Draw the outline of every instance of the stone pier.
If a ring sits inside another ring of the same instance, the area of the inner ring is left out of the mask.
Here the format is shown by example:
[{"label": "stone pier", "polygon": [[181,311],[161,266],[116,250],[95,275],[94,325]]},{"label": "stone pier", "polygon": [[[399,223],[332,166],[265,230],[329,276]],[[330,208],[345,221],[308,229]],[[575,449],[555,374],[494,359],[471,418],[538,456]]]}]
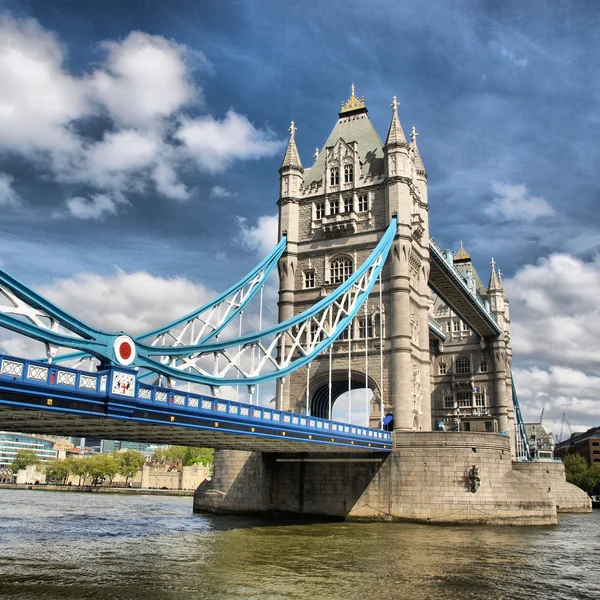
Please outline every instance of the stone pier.
[{"label": "stone pier", "polygon": [[557,523],[557,511],[588,511],[592,508],[586,493],[565,482],[563,465],[557,463],[514,463],[511,459],[509,438],[498,434],[423,432],[395,433],[394,450],[391,454],[276,454],[254,452],[216,451],[213,479],[199,487],[194,498],[194,511],[224,514],[246,514],[333,519],[410,520],[434,523],[471,523],[507,525],[546,525]]}]

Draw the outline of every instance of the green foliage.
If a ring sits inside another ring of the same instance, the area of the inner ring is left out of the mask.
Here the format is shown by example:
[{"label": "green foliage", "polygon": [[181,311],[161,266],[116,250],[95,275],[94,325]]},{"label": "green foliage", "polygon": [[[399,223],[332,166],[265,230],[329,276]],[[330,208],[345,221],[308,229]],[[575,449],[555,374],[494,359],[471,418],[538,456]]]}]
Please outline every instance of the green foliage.
[{"label": "green foliage", "polygon": [[115,475],[119,472],[120,464],[119,459],[115,456],[111,454],[100,454],[91,458],[90,469],[90,475],[92,478],[92,482],[95,486],[102,482],[107,478],[109,479],[109,483],[111,483]]},{"label": "green foliage", "polygon": [[579,487],[589,493],[598,493],[600,486],[600,463],[596,463],[589,467],[585,459],[580,454],[568,454],[564,460],[567,481]]},{"label": "green foliage", "polygon": [[67,460],[60,460],[56,459],[46,462],[44,465],[44,469],[47,479],[55,480],[60,483],[65,483],[70,473],[70,465]]},{"label": "green foliage", "polygon": [[179,461],[184,466],[189,466],[200,463],[206,466],[212,465],[214,461],[214,449],[179,446],[170,446],[165,453],[165,457],[167,461],[175,462]]},{"label": "green foliage", "polygon": [[142,467],[145,462],[144,456],[139,452],[132,450],[127,450],[127,451],[118,455],[120,460],[119,465],[118,472],[126,478],[125,484],[127,485],[129,478],[133,477]]},{"label": "green foliage", "polygon": [[14,473],[16,473],[20,470],[25,468],[30,465],[36,465],[40,463],[40,459],[35,452],[36,451],[25,449],[18,449],[15,459],[11,466]]},{"label": "green foliage", "polygon": [[79,486],[84,485],[87,478],[90,477],[90,472],[92,468],[92,457],[85,457],[83,458],[74,459],[72,463],[72,473],[79,477]]},{"label": "green foliage", "polygon": [[166,462],[166,450],[163,448],[157,448],[153,454],[151,460],[152,463],[162,463]]}]

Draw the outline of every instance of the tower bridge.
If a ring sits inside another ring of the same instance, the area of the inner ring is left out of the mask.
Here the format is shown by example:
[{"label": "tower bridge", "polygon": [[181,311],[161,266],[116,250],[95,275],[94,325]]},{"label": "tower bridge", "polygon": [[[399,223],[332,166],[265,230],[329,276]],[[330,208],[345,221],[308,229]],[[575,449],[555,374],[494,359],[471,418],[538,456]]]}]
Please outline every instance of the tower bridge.
[{"label": "tower bridge", "polygon": [[[354,88],[325,144],[305,169],[296,146],[294,122],[280,172],[279,244],[253,271],[217,298],[180,319],[138,336],[102,331],[81,321],[0,270],[0,326],[39,343],[46,353],[37,359],[0,355],[0,430],[217,447],[214,480],[198,488],[195,510],[219,512],[280,512],[296,515],[536,524],[556,522],[557,507],[587,511],[590,502],[565,481],[561,463],[532,463],[512,376],[509,301],[493,259],[488,285],[483,284],[465,248],[453,253],[440,247],[429,233],[428,177],[417,144],[415,127],[407,143],[394,97],[387,138],[382,142]],[[264,283],[276,265],[279,273],[279,324],[244,332],[243,314],[258,299],[262,318]],[[358,425],[350,413],[346,422],[332,421],[333,407],[342,394],[363,392],[366,422]],[[228,385],[247,391],[247,401],[219,398],[219,390]]]}]

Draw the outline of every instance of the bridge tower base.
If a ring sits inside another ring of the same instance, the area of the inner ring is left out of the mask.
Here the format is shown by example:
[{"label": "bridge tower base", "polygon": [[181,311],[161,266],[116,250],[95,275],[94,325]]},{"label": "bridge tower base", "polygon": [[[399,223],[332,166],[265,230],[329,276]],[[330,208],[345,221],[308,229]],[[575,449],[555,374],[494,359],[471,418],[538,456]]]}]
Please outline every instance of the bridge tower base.
[{"label": "bridge tower base", "polygon": [[557,523],[557,505],[559,511],[583,512],[591,510],[591,504],[585,493],[565,481],[561,465],[550,463],[526,466],[512,462],[509,438],[501,435],[458,432],[396,432],[394,451],[389,454],[283,454],[231,451],[216,451],[214,477],[199,487],[194,498],[194,511],[200,513],[233,514],[252,514],[261,516],[322,519],[409,520],[437,523],[459,523],[513,525],[544,525]]}]

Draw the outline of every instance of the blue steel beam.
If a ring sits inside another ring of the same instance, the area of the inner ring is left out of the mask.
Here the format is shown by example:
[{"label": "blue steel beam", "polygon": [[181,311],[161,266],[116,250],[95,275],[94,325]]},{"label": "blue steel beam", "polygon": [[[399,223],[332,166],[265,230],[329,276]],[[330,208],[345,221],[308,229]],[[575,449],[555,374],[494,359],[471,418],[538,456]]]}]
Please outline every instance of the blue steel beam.
[{"label": "blue steel beam", "polygon": [[190,443],[233,449],[268,449],[272,451],[391,451],[391,434],[384,431],[201,395],[135,382],[135,371],[111,366],[96,372],[87,372],[20,358],[0,355],[0,429],[26,428],[28,432],[49,433],[72,435],[95,432],[101,437],[131,438],[155,441],[188,439]]}]

